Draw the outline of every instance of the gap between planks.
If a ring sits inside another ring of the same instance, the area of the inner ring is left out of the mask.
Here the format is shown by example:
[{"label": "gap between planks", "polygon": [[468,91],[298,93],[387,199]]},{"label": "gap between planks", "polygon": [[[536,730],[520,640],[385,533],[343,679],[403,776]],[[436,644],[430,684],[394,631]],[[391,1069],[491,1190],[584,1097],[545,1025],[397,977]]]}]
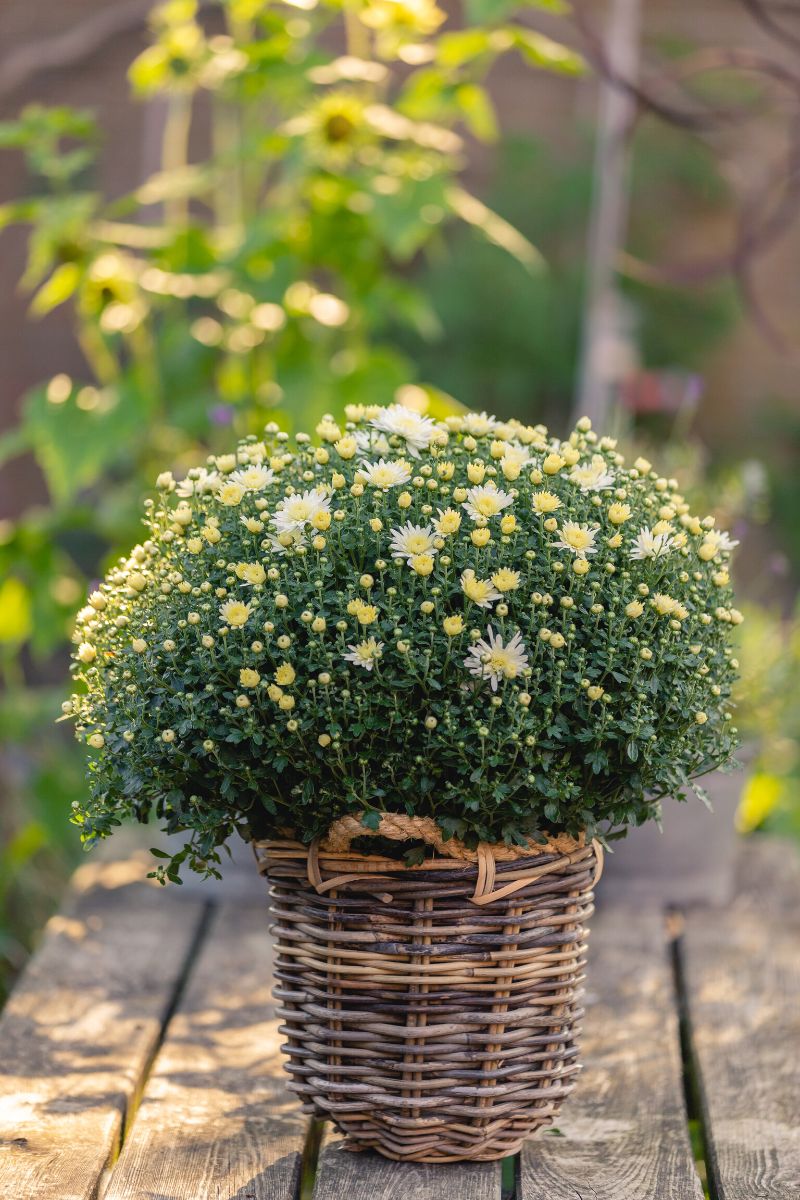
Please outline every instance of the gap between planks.
[{"label": "gap between planks", "polygon": [[38,1200],[95,1200],[103,1173],[119,1150],[124,1130],[162,1038],[181,983],[189,973],[202,936],[207,906],[196,899],[166,899],[159,889],[142,882],[144,871],[137,862],[92,864],[79,870],[65,908],[48,923],[41,947],[18,982],[0,1018],[0,1196]]},{"label": "gap between planks", "polygon": [[593,923],[587,975],[586,1013],[581,1041],[585,1069],[557,1121],[557,1128],[530,1140],[522,1150],[519,1200],[648,1200],[669,1196],[671,1200],[702,1200],[703,1192],[691,1150],[684,1098],[677,1009],[664,914],[659,906],[632,911],[628,905],[602,905]]}]

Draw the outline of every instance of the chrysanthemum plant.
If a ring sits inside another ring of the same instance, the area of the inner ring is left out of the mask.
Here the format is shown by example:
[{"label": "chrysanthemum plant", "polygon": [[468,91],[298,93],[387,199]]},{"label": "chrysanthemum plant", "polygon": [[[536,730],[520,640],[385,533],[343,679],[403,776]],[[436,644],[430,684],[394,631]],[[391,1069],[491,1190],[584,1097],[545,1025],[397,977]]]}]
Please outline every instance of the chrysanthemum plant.
[{"label": "chrysanthemum plant", "polygon": [[436,422],[404,407],[348,409],[346,427],[324,418],[315,434],[290,437],[273,426],[176,482],[170,472],[158,477],[158,499],[146,501],[147,539],[111,570],[77,618],[74,696],[64,706],[90,750],[90,799],[73,813],[87,845],[107,836],[124,818],[158,819],[167,832],[187,834],[185,846],[159,863],[157,876],[177,880],[181,865],[215,876],[226,839],[289,834],[308,842],[343,814],[360,814],[367,833],[385,810],[432,817],[444,831],[468,841],[525,843],[555,832],[610,838],[659,814],[662,797],[684,797],[699,776],[729,761],[736,741],[729,700],[737,665],[729,642],[741,615],[732,607],[728,561],[734,543],[707,518],[693,516],[674,479],[661,478],[643,458],[627,466],[613,439],[598,437],[584,418],[564,442],[535,427],[473,414]]}]

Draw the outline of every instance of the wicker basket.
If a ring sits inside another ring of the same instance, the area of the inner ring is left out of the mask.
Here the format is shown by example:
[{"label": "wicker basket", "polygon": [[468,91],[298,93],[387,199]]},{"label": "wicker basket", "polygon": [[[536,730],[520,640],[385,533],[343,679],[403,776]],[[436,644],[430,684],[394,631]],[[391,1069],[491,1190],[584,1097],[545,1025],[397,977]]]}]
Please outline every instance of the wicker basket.
[{"label": "wicker basket", "polygon": [[386,816],[377,832],[383,837],[423,839],[434,848],[419,867],[406,867],[392,859],[351,852],[350,839],[366,832],[353,817],[338,821],[320,845],[277,840],[254,843],[259,869],[270,880],[277,942],[276,989],[292,1083],[305,1111],[332,1120],[353,1149],[373,1148],[391,1159],[422,1162],[496,1159],[516,1151],[530,1134],[551,1123],[576,1077],[580,987],[594,886],[603,867],[600,846],[564,837],[523,851],[497,845],[470,852],[454,839],[444,842],[433,821]]}]

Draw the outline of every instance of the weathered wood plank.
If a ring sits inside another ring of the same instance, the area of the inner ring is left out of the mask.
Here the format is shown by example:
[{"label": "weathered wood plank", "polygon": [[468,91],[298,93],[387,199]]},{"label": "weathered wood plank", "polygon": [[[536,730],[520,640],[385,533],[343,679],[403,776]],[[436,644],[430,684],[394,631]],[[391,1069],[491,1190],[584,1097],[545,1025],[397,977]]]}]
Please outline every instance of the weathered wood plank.
[{"label": "weathered wood plank", "polygon": [[146,874],[140,863],[93,864],[77,873],[75,891],[62,913],[50,920],[42,945],[10,997],[0,1020],[0,1196],[12,1200],[91,1200],[104,1169],[117,1150],[124,1122],[154,1053],[205,911],[203,904],[137,881]]},{"label": "weathered wood plank", "polygon": [[793,916],[787,908],[782,918],[771,920],[769,914],[729,911],[694,912],[688,915],[681,949],[690,1031],[706,1135],[709,1176],[717,1200],[796,1200],[800,1193],[800,919],[800,886],[794,893]]},{"label": "weathered wood plank", "polygon": [[270,998],[271,952],[265,896],[261,905],[224,904],[213,916],[209,933],[153,1067],[134,1122],[107,1186],[106,1200],[292,1200],[297,1186],[305,1123],[284,1081],[278,1024]]},{"label": "weathered wood plank", "polygon": [[320,1156],[312,1200],[413,1200],[501,1200],[501,1169],[499,1163],[469,1163],[449,1165],[405,1164],[392,1161],[372,1152],[356,1153],[344,1149],[342,1138],[330,1136]]},{"label": "weathered wood plank", "polygon": [[555,1131],[545,1132],[525,1144],[521,1160],[521,1200],[695,1200],[702,1200],[702,1188],[694,1165],[688,1135],[682,1087],[678,1015],[662,914],[656,910],[609,906],[597,916],[590,944],[582,1057],[586,1066],[574,1093],[566,1102]]}]

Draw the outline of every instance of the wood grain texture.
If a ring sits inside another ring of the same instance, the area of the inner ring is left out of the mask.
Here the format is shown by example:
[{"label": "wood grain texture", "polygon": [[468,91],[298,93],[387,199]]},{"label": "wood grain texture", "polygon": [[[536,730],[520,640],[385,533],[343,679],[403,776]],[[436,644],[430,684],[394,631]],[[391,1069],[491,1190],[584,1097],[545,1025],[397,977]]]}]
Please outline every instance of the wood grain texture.
[{"label": "wood grain texture", "polygon": [[681,1079],[679,1028],[663,918],[659,910],[606,906],[597,917],[590,942],[582,1057],[586,1066],[577,1087],[558,1120],[558,1131],[542,1133],[524,1146],[521,1164],[521,1200],[702,1200],[702,1190],[690,1150]]},{"label": "wood grain texture", "polygon": [[183,900],[154,886],[133,882],[145,874],[139,864],[111,863],[81,869],[75,891],[63,912],[48,923],[42,945],[10,997],[0,1021],[0,1197],[16,1200],[84,1200],[93,1198],[104,1168],[117,1151],[126,1115],[133,1103],[155,1049],[205,908],[198,900]]},{"label": "wood grain texture", "polygon": [[153,1067],[132,1128],[108,1184],[104,1200],[294,1200],[305,1126],[296,1101],[286,1092],[277,1022],[270,997],[271,957],[266,896],[260,905],[224,904],[213,916],[209,933]]},{"label": "wood grain texture", "polygon": [[800,887],[794,892],[794,915],[771,921],[767,913],[724,911],[689,913],[681,948],[691,1039],[705,1126],[709,1175],[718,1200],[796,1200],[800,1193],[800,919]]},{"label": "wood grain texture", "polygon": [[499,1162],[440,1165],[401,1163],[384,1158],[373,1152],[354,1153],[345,1149],[341,1138],[332,1135],[327,1141],[320,1156],[312,1200],[501,1200],[501,1166]]}]

